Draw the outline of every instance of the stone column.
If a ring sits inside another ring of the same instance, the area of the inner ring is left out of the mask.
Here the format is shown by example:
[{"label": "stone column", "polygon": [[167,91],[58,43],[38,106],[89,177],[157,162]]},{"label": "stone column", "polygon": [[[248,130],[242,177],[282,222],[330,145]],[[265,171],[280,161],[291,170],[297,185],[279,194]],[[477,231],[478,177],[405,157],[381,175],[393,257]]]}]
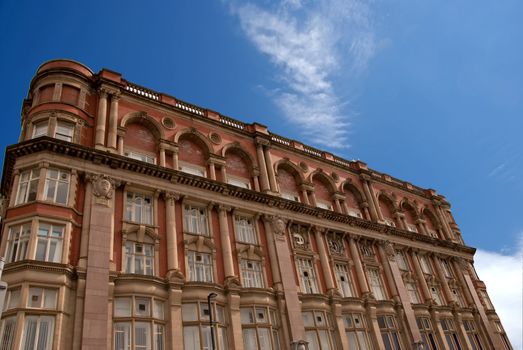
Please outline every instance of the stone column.
[{"label": "stone column", "polygon": [[377,246],[384,265],[386,265],[385,269],[387,272],[387,267],[390,269],[391,277],[397,290],[397,294],[396,296],[400,301],[404,311],[409,334],[413,344],[417,345],[422,343],[421,335],[417,326],[416,319],[407,290],[404,284],[401,272],[395,258],[395,250],[391,243],[387,242],[383,242]]},{"label": "stone column", "polygon": [[441,325],[441,319],[439,316],[439,312],[432,308],[430,317],[433,325],[434,327],[434,331],[436,338],[437,336],[438,344],[442,346],[442,350],[450,350],[448,346],[448,344],[445,337],[445,334]]},{"label": "stone column", "polygon": [[433,199],[432,203],[433,203],[435,210],[436,208],[436,213],[441,223],[442,229],[445,239],[450,240],[452,239],[452,236],[450,226],[449,226],[446,218],[442,212],[441,206],[441,202],[439,200]]},{"label": "stone column", "polygon": [[384,345],[379,326],[377,320],[375,300],[374,303],[368,303],[366,307],[367,311],[367,318],[369,321],[369,333],[373,342],[374,346],[371,346],[371,348],[378,349],[385,349],[385,345]]},{"label": "stone column", "polygon": [[173,150],[172,156],[173,162],[173,169],[178,171],[179,169],[178,152],[178,148],[174,149]]},{"label": "stone column", "polygon": [[111,96],[110,112],[109,117],[109,129],[108,133],[107,146],[115,150],[117,149],[117,137],[118,115],[118,109],[119,93],[116,93]]},{"label": "stone column", "polygon": [[86,286],[85,290],[82,344],[82,350],[97,350],[108,347],[107,331],[109,326],[109,306],[108,301],[109,295],[110,250],[113,233],[114,211],[114,195],[115,181],[104,175],[88,175],[88,180],[92,182],[93,194],[89,224],[90,228],[87,251]]},{"label": "stone column", "polygon": [[441,263],[437,257],[430,257],[428,258],[433,260],[433,264],[435,267],[435,271],[439,280],[441,281],[443,292],[448,305],[449,304],[455,302],[454,297],[451,291],[450,290],[447,279],[441,268]]},{"label": "stone column", "polygon": [[55,137],[56,130],[57,126],[57,120],[56,113],[52,111],[51,116],[49,119],[49,123],[47,136],[54,137]]},{"label": "stone column", "polygon": [[361,290],[362,296],[369,294],[369,290],[363,269],[360,256],[356,244],[354,237],[349,237],[348,242],[349,240],[349,247],[354,264],[356,271],[357,277]]},{"label": "stone column", "polygon": [[107,103],[107,93],[104,89],[99,89],[99,95],[98,108],[96,128],[96,133],[95,142],[96,146],[105,146],[105,133],[106,125]]},{"label": "stone column", "polygon": [[229,349],[239,350],[243,350],[243,337],[241,321],[240,308],[240,295],[236,292],[228,293],[227,298],[227,304],[229,312],[230,318],[230,330],[229,334],[231,334],[232,338],[229,342]]},{"label": "stone column", "polygon": [[308,196],[308,192],[306,188],[302,185],[301,188],[302,196],[305,204],[310,205],[309,199]]},{"label": "stone column", "polygon": [[[180,288],[181,286],[175,284],[170,286],[169,291],[169,306],[170,322],[167,323],[167,336],[165,337],[167,341],[166,348],[177,350],[184,350],[183,337],[182,305],[182,291]],[[169,348],[169,341],[172,344]]]},{"label": "stone column", "polygon": [[15,206],[18,194],[20,177],[20,172],[18,169],[14,169],[16,170],[13,170],[14,179],[13,180],[13,184],[11,190],[11,195],[9,199],[9,207],[11,207]]},{"label": "stone column", "polygon": [[374,197],[371,191],[369,183],[370,179],[370,176],[365,174],[361,174],[360,177],[363,184],[364,192],[367,198],[367,202],[369,203],[371,220],[375,222],[377,222],[384,219],[381,217],[381,213],[378,209],[377,205],[374,200]]},{"label": "stone column", "polygon": [[261,188],[260,190],[259,175],[259,170],[255,169],[253,171],[253,177],[254,189],[256,192],[260,192]]},{"label": "stone column", "polygon": [[341,203],[340,205],[340,200],[344,199],[342,198],[344,197],[339,194],[335,193],[333,196],[333,199],[336,211],[339,213],[343,213]]},{"label": "stone column", "polygon": [[71,171],[70,180],[70,185],[68,195],[67,203],[69,206],[74,207],[75,205],[76,196],[78,183],[78,173],[76,169],[72,169]]},{"label": "stone column", "polygon": [[177,246],[177,234],[176,221],[175,202],[179,199],[179,195],[171,192],[167,192],[164,194],[166,205],[166,240],[167,248],[168,270],[168,276],[171,277],[173,273],[179,273],[178,251]]},{"label": "stone column", "polygon": [[55,83],[54,88],[52,99],[53,102],[57,102],[61,100],[62,90],[62,83]]},{"label": "stone column", "polygon": [[421,219],[418,219],[416,222],[418,227],[420,228],[420,233],[422,233],[424,235],[428,235],[428,233],[425,224],[426,223],[425,220]]},{"label": "stone column", "polygon": [[278,191],[278,188],[274,170],[273,165],[272,159],[270,151],[270,146],[267,144],[264,148],[264,153],[267,169],[270,187],[271,191],[275,193],[279,192]]},{"label": "stone column", "polygon": [[165,159],[165,146],[164,144],[160,144],[159,147],[159,166],[164,167],[165,167],[166,160]]},{"label": "stone column", "polygon": [[317,207],[317,200],[315,194],[314,189],[310,191],[310,193],[312,201],[311,205],[314,205],[312,206]]},{"label": "stone column", "polygon": [[126,132],[127,131],[123,128],[117,128],[117,153],[120,155],[124,155],[124,143]]},{"label": "stone column", "polygon": [[471,293],[466,282],[462,273],[460,273],[462,268],[465,268],[462,266],[468,264],[466,263],[460,263],[460,261],[455,259],[452,259],[452,264],[454,268],[454,271],[456,271],[456,276],[462,288],[463,294],[464,297],[466,302],[469,307],[473,305],[474,301]]},{"label": "stone column", "polygon": [[425,302],[433,299],[432,296],[425,279],[424,274],[421,268],[417,255],[414,251],[411,251],[411,256],[417,278],[420,284],[423,295]]},{"label": "stone column", "polygon": [[301,307],[296,284],[294,271],[286,235],[286,225],[283,219],[279,217],[269,216],[263,218],[270,223],[267,226],[274,237],[277,257],[280,264],[282,283],[289,324],[290,342],[292,343],[282,347],[287,348],[289,345],[301,343],[305,340],[305,331],[303,321],[301,314]]},{"label": "stone column", "polygon": [[405,221],[405,217],[404,213],[400,212],[401,211],[396,211],[394,214],[394,218],[395,218],[397,223],[399,223],[399,228],[404,230],[408,230],[407,227],[407,225]]},{"label": "stone column", "polygon": [[314,232],[319,253],[320,261],[328,293],[332,295],[333,292],[338,292],[334,284],[330,267],[328,259],[328,255],[323,238],[323,234],[326,229],[314,227]]},{"label": "stone column", "polygon": [[[384,247],[387,243],[385,242],[380,242],[377,246],[379,255],[383,266],[385,277],[390,291],[395,302],[400,302],[400,298],[398,292],[397,284],[393,276],[391,269],[391,264],[389,259],[394,259],[394,248],[387,246],[387,250],[392,249],[392,252],[386,253]],[[401,285],[403,284],[401,280]]]},{"label": "stone column", "polygon": [[260,138],[256,138],[257,148],[257,155],[259,164],[260,174],[261,186],[261,190],[266,193],[269,189],[269,182],[267,170],[267,166],[265,156],[263,150],[263,144],[267,144],[269,142],[265,140]]},{"label": "stone column", "polygon": [[232,209],[222,205],[218,205],[218,213],[220,232],[220,239],[222,247],[223,254],[222,254],[224,266],[224,273],[226,281],[232,278],[237,279],[234,272],[234,267],[233,260],[232,251],[229,233],[228,217],[227,213]]},{"label": "stone column", "polygon": [[263,221],[264,226],[267,238],[267,246],[273,280],[274,288],[275,290],[280,291],[282,290],[281,281],[278,258],[276,253],[274,237],[271,226],[271,220],[266,218]]},{"label": "stone column", "polygon": [[342,309],[341,305],[338,301],[333,303],[331,307],[332,313],[334,319],[335,333],[337,338],[337,343],[341,345],[341,349],[335,349],[338,350],[350,350],[348,341],[345,330],[345,326],[344,321],[342,315]]}]

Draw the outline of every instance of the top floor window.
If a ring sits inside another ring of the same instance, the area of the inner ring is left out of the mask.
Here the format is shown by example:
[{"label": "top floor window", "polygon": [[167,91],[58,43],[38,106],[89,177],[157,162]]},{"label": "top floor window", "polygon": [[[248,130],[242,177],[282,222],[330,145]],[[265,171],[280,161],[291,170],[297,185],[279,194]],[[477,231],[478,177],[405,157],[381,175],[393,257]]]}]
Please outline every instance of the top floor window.
[{"label": "top floor window", "polygon": [[57,139],[69,142],[72,142],[73,138],[74,130],[74,124],[68,122],[62,121],[58,121],[57,124],[55,133],[54,137]]},{"label": "top floor window", "polygon": [[68,195],[70,176],[69,172],[62,170],[51,168],[49,168],[47,172],[46,178],[45,189],[46,199],[55,202],[55,203],[66,204]]},{"label": "top floor window", "polygon": [[33,131],[33,136],[31,137],[35,138],[48,135],[48,120],[43,120],[45,121],[41,121],[34,124]]},{"label": "top floor window", "polygon": [[153,202],[152,197],[141,193],[131,192],[127,192],[126,201],[126,211],[125,216],[126,220],[142,224],[151,225],[153,224]]},{"label": "top floor window", "polygon": [[428,274],[432,274],[432,269],[429,261],[427,256],[423,255],[420,255],[419,258],[420,263],[423,273]]},{"label": "top floor window", "polygon": [[236,239],[240,242],[252,244],[257,244],[257,239],[253,221],[253,219],[245,216],[236,215],[235,217]]},{"label": "top floor window", "polygon": [[56,119],[52,118],[37,122],[33,124],[33,133],[32,138],[35,138],[43,136],[50,136],[57,139],[69,142],[73,142],[75,128],[75,124],[67,121],[62,120],[58,120],[55,122],[51,122]]},{"label": "top floor window", "polygon": [[130,158],[152,164],[156,164],[156,158],[153,156],[138,152],[134,151],[129,151],[125,152],[125,155]]},{"label": "top floor window", "polygon": [[445,277],[450,278],[452,278],[453,277],[451,268],[447,260],[445,259],[440,259],[441,264]]}]

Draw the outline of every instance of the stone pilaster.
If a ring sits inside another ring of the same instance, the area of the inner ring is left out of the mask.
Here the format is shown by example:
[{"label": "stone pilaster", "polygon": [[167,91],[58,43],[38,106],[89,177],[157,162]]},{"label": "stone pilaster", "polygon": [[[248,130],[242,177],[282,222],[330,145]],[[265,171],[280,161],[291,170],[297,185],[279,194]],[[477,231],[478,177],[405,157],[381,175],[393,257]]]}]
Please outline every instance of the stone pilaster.
[{"label": "stone pilaster", "polygon": [[118,119],[119,97],[120,99],[119,93],[112,94],[111,99],[109,118],[109,129],[108,133],[107,146],[112,149],[116,151],[117,149],[117,133]]},{"label": "stone pilaster", "polygon": [[256,142],[256,148],[258,160],[259,164],[258,164],[260,171],[260,175],[261,189],[264,193],[265,192],[269,191],[269,182],[267,170],[267,165],[264,152],[263,149],[263,145],[269,142],[265,140],[257,137]]},{"label": "stone pilaster", "polygon": [[96,130],[95,142],[96,146],[105,146],[106,123],[107,111],[107,92],[101,88],[99,91],[98,111],[97,115]]},{"label": "stone pilaster", "polygon": [[364,192],[367,199],[368,204],[369,202],[371,220],[375,222],[382,220],[381,213],[378,209],[379,207],[376,202],[372,191],[370,185],[370,176],[363,173],[360,177],[363,184]]}]

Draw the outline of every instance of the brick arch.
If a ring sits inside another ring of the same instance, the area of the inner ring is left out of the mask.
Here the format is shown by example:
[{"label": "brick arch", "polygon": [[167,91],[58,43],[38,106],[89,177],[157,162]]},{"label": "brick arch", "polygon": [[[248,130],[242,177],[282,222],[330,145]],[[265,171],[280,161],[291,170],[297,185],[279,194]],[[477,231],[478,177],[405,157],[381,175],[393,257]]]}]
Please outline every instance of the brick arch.
[{"label": "brick arch", "polygon": [[323,170],[319,169],[312,172],[309,176],[310,182],[313,183],[316,179],[321,182],[327,187],[328,191],[332,194],[336,192],[336,185],[334,179],[323,171]]},{"label": "brick arch", "polygon": [[179,143],[180,138],[184,138],[188,137],[196,142],[201,145],[206,156],[206,159],[210,154],[214,154],[214,149],[209,139],[204,135],[200,132],[193,128],[186,128],[179,131],[175,134],[173,139],[175,143]]},{"label": "brick arch", "polygon": [[305,182],[301,169],[285,158],[275,163],[275,171],[277,175],[277,180],[281,191],[291,192],[297,194],[299,197],[300,190],[299,186]]},{"label": "brick arch", "polygon": [[404,199],[401,203],[400,206],[401,210],[405,211],[404,212],[406,221],[411,224],[416,224],[416,222],[419,218],[420,217],[415,205],[410,201],[408,199]]},{"label": "brick arch", "polygon": [[236,143],[231,143],[226,145],[222,148],[222,149],[221,153],[223,158],[225,158],[227,163],[227,154],[234,153],[241,157],[245,163],[248,169],[250,177],[254,175],[255,165],[256,164],[254,158],[246,151],[239,145]]},{"label": "brick arch", "polygon": [[428,229],[431,230],[437,231],[440,229],[441,225],[438,218],[430,208],[427,207],[423,209],[422,213],[422,217],[425,218],[426,224]]},{"label": "brick arch", "polygon": [[361,206],[366,200],[362,192],[348,179],[341,184],[339,188],[340,188],[340,192],[344,193],[344,194],[348,192],[354,197],[357,203],[358,207],[362,207]]},{"label": "brick arch", "polygon": [[302,169],[287,159],[281,159],[274,164],[275,173],[277,174],[280,167],[281,167],[294,175],[297,181],[297,184],[301,184],[305,182],[305,178],[304,178]]},{"label": "brick arch", "polygon": [[158,121],[156,121],[153,117],[149,116],[146,112],[132,112],[125,115],[122,119],[120,123],[120,127],[125,128],[129,125],[135,123],[141,124],[148,128],[151,133],[156,137],[157,141],[165,138],[165,134],[163,128]]},{"label": "brick arch", "polygon": [[[378,202],[383,216],[387,218],[395,220],[394,215],[394,214],[397,210],[398,209],[392,196],[384,192],[380,192],[378,195]],[[382,205],[383,202],[383,207]]]}]

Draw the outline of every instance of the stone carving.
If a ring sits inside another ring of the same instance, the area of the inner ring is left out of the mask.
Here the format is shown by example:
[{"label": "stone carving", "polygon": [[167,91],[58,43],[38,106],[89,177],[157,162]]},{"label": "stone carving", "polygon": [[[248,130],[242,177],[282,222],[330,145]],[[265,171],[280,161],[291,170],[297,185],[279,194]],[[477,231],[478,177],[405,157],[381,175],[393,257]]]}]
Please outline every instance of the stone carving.
[{"label": "stone carving", "polygon": [[282,236],[285,234],[286,223],[285,222],[281,217],[276,216],[272,218],[272,220],[271,225],[274,233],[277,235]]},{"label": "stone carving", "polygon": [[384,241],[383,244],[384,250],[386,254],[389,261],[395,261],[395,250],[392,244],[388,241]]},{"label": "stone carving", "polygon": [[86,177],[93,185],[92,193],[95,198],[95,202],[99,204],[108,205],[110,200],[113,196],[115,187],[121,183],[119,181],[118,183],[113,179],[106,175],[88,174]]}]

